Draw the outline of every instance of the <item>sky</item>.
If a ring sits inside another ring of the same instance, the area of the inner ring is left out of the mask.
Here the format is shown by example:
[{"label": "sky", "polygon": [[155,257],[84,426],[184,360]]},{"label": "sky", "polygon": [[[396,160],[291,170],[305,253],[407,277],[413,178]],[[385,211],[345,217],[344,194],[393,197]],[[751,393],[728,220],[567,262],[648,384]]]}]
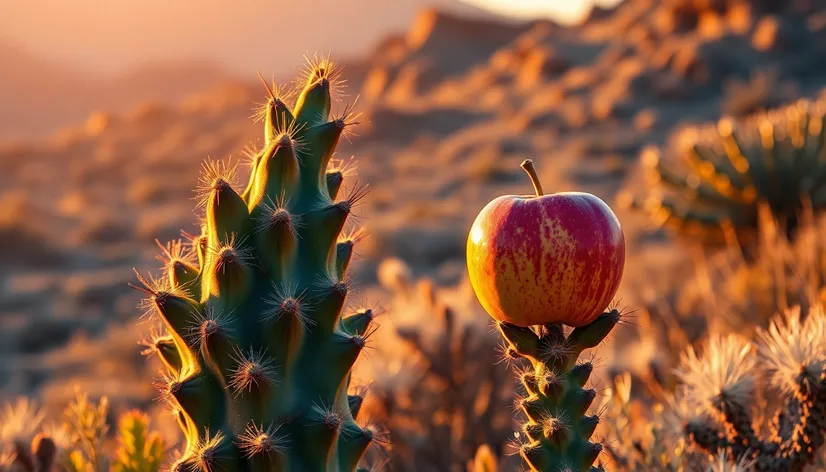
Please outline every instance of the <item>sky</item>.
[{"label": "sky", "polygon": [[539,16],[570,20],[588,9],[589,0],[347,0],[146,0],[0,0],[0,54],[5,43],[68,68],[101,77],[119,75],[148,62],[175,62],[190,60],[216,62],[237,74],[247,76],[258,70],[270,73],[282,73],[300,65],[305,53],[328,52],[336,58],[362,57],[387,34],[406,32],[418,10],[427,5],[470,11],[470,5],[521,18]]},{"label": "sky", "polygon": [[594,1],[588,0],[460,0],[466,3],[484,8],[503,14],[520,18],[549,17],[563,23],[575,22],[588,12],[593,3],[605,6],[614,6],[621,0],[598,0]]}]

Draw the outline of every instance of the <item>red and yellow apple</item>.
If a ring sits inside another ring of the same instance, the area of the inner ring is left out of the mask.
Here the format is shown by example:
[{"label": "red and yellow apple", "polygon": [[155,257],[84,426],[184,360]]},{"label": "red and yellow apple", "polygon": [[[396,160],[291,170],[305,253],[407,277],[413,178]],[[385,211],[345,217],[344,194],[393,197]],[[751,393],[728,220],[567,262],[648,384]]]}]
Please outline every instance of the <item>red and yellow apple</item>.
[{"label": "red and yellow apple", "polygon": [[607,307],[618,290],[625,264],[625,241],[621,226],[615,214],[603,200],[589,193],[571,192],[544,194],[531,161],[527,160],[521,164],[533,181],[536,195],[509,195],[498,197],[485,206],[472,225],[467,242],[467,263],[471,284],[481,304],[494,319],[524,327],[541,324],[560,323],[576,327],[586,325],[598,317]]}]

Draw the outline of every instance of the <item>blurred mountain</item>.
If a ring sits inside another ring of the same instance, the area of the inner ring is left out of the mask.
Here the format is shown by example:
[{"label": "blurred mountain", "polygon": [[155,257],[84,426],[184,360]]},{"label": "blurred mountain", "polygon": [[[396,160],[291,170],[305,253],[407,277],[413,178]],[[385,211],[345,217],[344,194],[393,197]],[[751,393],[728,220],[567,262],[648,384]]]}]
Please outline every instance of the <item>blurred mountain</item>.
[{"label": "blurred mountain", "polygon": [[[127,5],[101,4],[96,0],[80,0],[69,4],[60,0],[40,0],[41,7],[49,7],[50,17],[67,19],[55,24],[44,21],[38,10],[25,3],[15,3],[4,7],[4,14],[0,19],[0,61],[3,71],[0,75],[0,139],[32,137],[84,119],[96,110],[121,111],[149,99],[161,102],[180,100],[188,93],[211,87],[230,79],[255,80],[254,72],[259,69],[266,75],[291,76],[299,65],[303,54],[334,48],[337,59],[361,56],[383,36],[406,28],[418,9],[428,2],[421,0],[356,0],[349,2],[317,0],[309,2],[273,2],[265,5],[258,1],[244,0],[233,3],[230,19],[224,2],[184,0],[172,3],[158,0],[143,2],[139,11]],[[432,4],[464,16],[492,16],[479,9],[453,0],[428,0]],[[347,73],[358,75],[359,66],[354,63]]]},{"label": "blurred mountain", "polygon": [[0,138],[31,136],[50,131],[73,122],[82,121],[97,109],[120,110],[150,99],[160,101],[179,100],[192,91],[211,86],[226,80],[230,76],[217,65],[203,62],[158,63],[145,65],[133,71],[111,79],[100,79],[81,74],[77,71],[51,62],[8,42],[0,42],[0,64],[4,65],[0,80]]}]

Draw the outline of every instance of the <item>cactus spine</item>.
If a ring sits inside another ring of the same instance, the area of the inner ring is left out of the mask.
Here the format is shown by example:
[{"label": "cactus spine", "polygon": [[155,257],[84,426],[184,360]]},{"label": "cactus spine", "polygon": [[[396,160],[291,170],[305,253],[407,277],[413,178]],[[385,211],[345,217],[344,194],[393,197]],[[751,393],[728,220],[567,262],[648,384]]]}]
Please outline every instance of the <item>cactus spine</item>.
[{"label": "cactus spine", "polygon": [[331,95],[338,73],[329,59],[310,61],[306,82],[291,109],[272,88],[262,114],[265,136],[263,148],[254,154],[251,176],[245,189],[239,193],[233,185],[234,168],[218,163],[207,163],[201,182],[201,204],[205,211],[201,235],[193,236],[191,253],[174,244],[165,251],[166,276],[159,281],[139,276],[148,309],[158,314],[168,333],[153,340],[154,346],[169,374],[158,384],[163,397],[173,406],[186,437],[185,451],[172,470],[283,471],[354,471],[364,451],[377,439],[374,430],[355,423],[362,398],[348,395],[350,373],[372,330],[373,312],[363,308],[343,317],[349,286],[346,276],[354,241],[341,236],[349,215],[365,191],[357,185],[347,198],[339,198],[343,175],[330,164],[339,138],[353,122],[349,106],[343,115],[331,118]]},{"label": "cactus spine", "polygon": [[599,421],[599,416],[586,414],[596,395],[595,389],[585,387],[594,368],[590,361],[579,362],[578,358],[584,350],[597,347],[620,320],[620,314],[616,309],[602,314],[590,324],[573,329],[567,336],[562,324],[550,324],[531,327],[520,327],[499,321],[498,327],[506,342],[506,353],[511,358],[524,358],[530,361],[531,367],[520,374],[520,380],[528,395],[518,400],[517,405],[524,413],[527,419],[522,426],[522,433],[525,437],[519,451],[523,459],[532,471],[548,472],[565,471],[597,471],[602,469],[593,465],[602,450],[602,444],[590,441]]}]

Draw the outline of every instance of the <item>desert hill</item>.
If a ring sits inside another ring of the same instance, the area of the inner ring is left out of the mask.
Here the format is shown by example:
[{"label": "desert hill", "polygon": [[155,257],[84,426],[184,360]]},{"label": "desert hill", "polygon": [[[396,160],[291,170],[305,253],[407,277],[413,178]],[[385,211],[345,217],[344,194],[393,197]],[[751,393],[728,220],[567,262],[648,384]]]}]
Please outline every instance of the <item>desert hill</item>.
[{"label": "desert hill", "polygon": [[[279,2],[265,5],[260,2],[243,1],[232,4],[232,21],[227,21],[224,2],[144,2],[139,12],[113,4],[102,7],[96,1],[64,2],[43,0],[38,8],[49,8],[51,17],[67,19],[57,24],[46,24],[24,3],[6,6],[0,22],[0,64],[4,65],[0,79],[0,138],[40,136],[83,119],[96,110],[124,111],[146,100],[175,102],[189,94],[229,80],[254,80],[256,71],[288,79],[301,64],[303,55],[317,51],[334,53],[339,60],[360,59],[378,37],[404,30],[418,9],[427,3],[420,0],[393,1],[361,0],[346,3],[317,0],[292,6]],[[465,16],[488,17],[494,16],[457,0],[434,0],[432,4]],[[329,25],[308,36],[307,28],[320,22]],[[199,11],[197,21],[190,17],[193,7]],[[297,42],[286,38],[305,38]]]},{"label": "desert hill", "polygon": [[81,121],[92,112],[105,106],[117,110],[133,107],[146,100],[173,101],[180,100],[194,89],[199,90],[225,81],[230,77],[219,65],[203,62],[159,63],[146,65],[113,78],[102,79],[82,74],[69,67],[58,65],[29,52],[12,43],[0,41],[0,63],[4,64],[3,72],[0,76],[0,138],[42,135],[71,123]]},{"label": "desert hill", "polygon": [[[722,2],[726,7],[697,15],[678,1],[629,0],[613,10],[596,12],[581,26],[564,27],[544,20],[517,24],[465,18],[434,9],[422,10],[405,35],[389,37],[352,65],[349,95],[333,106],[339,111],[358,94],[362,125],[339,148],[337,158],[356,156],[358,177],[372,189],[360,210],[369,238],[360,243],[356,274],[366,299],[382,296],[373,290],[377,262],[390,255],[405,259],[417,274],[428,274],[440,281],[454,281],[462,277],[465,234],[478,209],[497,194],[525,193],[529,186],[518,164],[525,158],[534,158],[547,191],[587,190],[611,202],[620,187],[642,185],[631,170],[643,145],[664,142],[679,126],[728,114],[739,115],[800,96],[818,94],[826,84],[826,70],[817,62],[826,52],[825,9],[765,11],[761,2]],[[148,369],[138,355],[134,325],[138,296],[127,289],[134,267],[146,270],[156,267],[154,239],[166,240],[196,228],[193,195],[198,166],[206,157],[243,159],[243,147],[258,145],[259,125],[250,120],[252,102],[264,100],[263,86],[251,80],[221,84],[175,102],[154,100],[125,112],[100,112],[44,141],[10,143],[0,150],[0,319],[0,397],[32,391],[49,400],[66,399],[70,377],[92,394],[104,393],[133,402],[147,401],[150,385],[135,374]],[[626,288],[649,274],[634,269],[655,256],[667,275],[679,258],[664,235],[649,230],[640,217],[621,213],[630,245]],[[95,370],[81,370],[106,356]]]}]

